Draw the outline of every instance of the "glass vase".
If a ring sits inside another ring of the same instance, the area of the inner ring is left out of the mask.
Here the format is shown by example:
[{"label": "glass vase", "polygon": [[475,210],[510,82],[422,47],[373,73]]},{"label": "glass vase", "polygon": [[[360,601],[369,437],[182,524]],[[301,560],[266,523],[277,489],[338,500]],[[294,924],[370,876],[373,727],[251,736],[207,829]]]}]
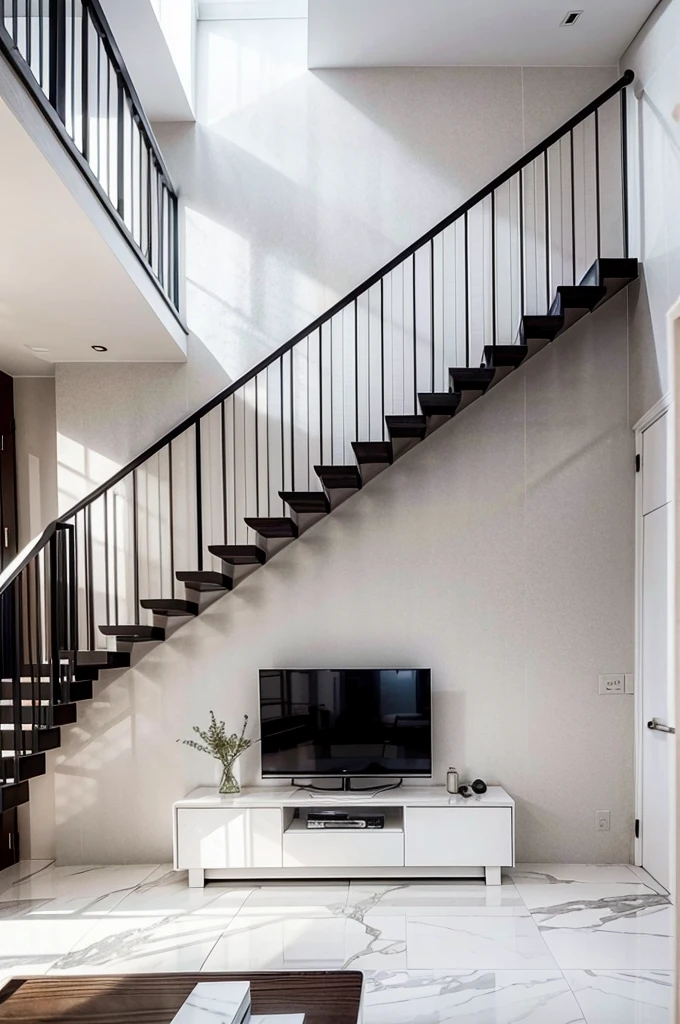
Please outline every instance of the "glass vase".
[{"label": "glass vase", "polygon": [[224,765],[218,791],[222,795],[235,795],[240,793],[240,785],[234,773],[233,763]]}]

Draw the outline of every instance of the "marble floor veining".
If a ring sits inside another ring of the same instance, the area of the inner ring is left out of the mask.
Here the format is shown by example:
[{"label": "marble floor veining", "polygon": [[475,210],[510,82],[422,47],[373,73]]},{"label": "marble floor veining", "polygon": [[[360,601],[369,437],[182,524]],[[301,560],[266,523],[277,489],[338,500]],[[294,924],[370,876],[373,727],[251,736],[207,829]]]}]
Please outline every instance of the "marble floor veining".
[{"label": "marble floor veining", "polygon": [[184,875],[164,865],[58,867],[48,861],[25,862],[0,873],[0,985],[10,977],[31,974],[121,973],[165,971],[359,969],[365,974],[363,1024],[630,1024],[670,1024],[672,983],[672,911],[667,896],[642,870],[624,865],[521,865],[506,875],[500,888],[473,881],[250,883],[211,883],[203,889],[189,889]]}]

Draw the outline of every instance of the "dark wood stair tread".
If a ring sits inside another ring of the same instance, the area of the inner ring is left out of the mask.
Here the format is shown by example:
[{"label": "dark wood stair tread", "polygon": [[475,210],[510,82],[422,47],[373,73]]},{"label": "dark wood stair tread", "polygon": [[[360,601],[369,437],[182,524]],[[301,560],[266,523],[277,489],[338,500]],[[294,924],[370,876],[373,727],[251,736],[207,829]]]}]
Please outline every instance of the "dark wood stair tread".
[{"label": "dark wood stair tread", "polygon": [[327,490],[340,489],[361,489],[362,485],[362,480],[360,472],[356,465],[316,465],[314,470]]},{"label": "dark wood stair tread", "polygon": [[212,570],[183,570],[176,572],[176,577],[178,581],[183,583],[188,589],[200,592],[213,592],[221,590],[230,591],[233,587],[233,579],[228,575]]},{"label": "dark wood stair tread", "polygon": [[[22,729],[22,750],[33,752],[43,752],[58,748],[60,744],[61,732],[59,727],[40,727],[33,729]],[[14,750],[16,741],[14,729],[7,728],[0,730],[0,748],[4,750]]]},{"label": "dark wood stair tread", "polygon": [[[48,712],[49,705],[46,701],[41,703],[36,703],[32,705],[24,703],[20,708],[22,725],[30,725],[36,720],[36,725],[40,726],[40,718]],[[61,703],[54,706],[54,726],[61,726],[75,723],[77,719],[77,705],[73,703]],[[14,723],[15,708],[10,705],[0,707],[0,722],[5,725]]]},{"label": "dark wood stair tread", "polygon": [[391,442],[387,441],[353,441],[352,446],[358,465],[392,464],[393,460],[393,448]]},{"label": "dark wood stair tread", "polygon": [[7,783],[0,785],[0,813],[17,807],[28,802],[29,798],[29,785],[27,781]]},{"label": "dark wood stair tread", "polygon": [[210,545],[208,548],[209,552],[229,564],[234,565],[245,565],[258,564],[263,565],[266,561],[266,552],[261,548],[256,545]]},{"label": "dark wood stair tread", "polygon": [[524,360],[528,354],[528,346],[521,344],[513,345],[492,345],[484,347],[483,366],[491,369],[503,367],[517,368]]},{"label": "dark wood stair tread", "polygon": [[559,316],[563,317],[563,323],[557,335],[565,332],[583,317],[594,310],[597,305],[606,298],[606,290],[603,286],[587,285],[576,285],[574,286],[559,286],[549,312],[553,316]]},{"label": "dark wood stair tread", "polygon": [[280,491],[279,495],[284,502],[295,512],[299,514],[314,513],[328,514],[331,510],[329,498],[322,490],[306,492],[302,491]]},{"label": "dark wood stair tread", "polygon": [[613,258],[605,257],[596,260],[583,277],[580,285],[593,286],[601,286],[605,288],[605,295],[597,305],[601,305],[639,277],[638,261],[634,258]]},{"label": "dark wood stair tread", "polygon": [[289,517],[277,517],[255,518],[250,517],[245,519],[246,525],[265,538],[297,538],[298,534],[298,527],[294,520]]},{"label": "dark wood stair tread", "polygon": [[170,599],[162,598],[160,599],[142,599],[140,602],[141,607],[147,610],[151,610],[155,615],[172,617],[175,616],[196,616],[199,612],[199,607],[198,603],[179,599]]},{"label": "dark wood stair tread", "polygon": [[3,777],[7,778],[12,777],[15,782],[26,782],[30,779],[46,774],[46,753],[41,753],[20,754],[17,758],[10,757],[2,758],[2,769]]},{"label": "dark wood stair tread", "polygon": [[423,414],[429,418],[438,416],[449,417],[454,416],[460,404],[460,393],[450,392],[432,393],[419,393],[418,398],[419,404]]},{"label": "dark wood stair tread", "polygon": [[525,315],[521,318],[519,336],[520,344],[526,345],[527,342],[533,340],[550,342],[554,339],[563,327],[563,317],[554,315]]},{"label": "dark wood stair tread", "polygon": [[[73,702],[92,699],[93,691],[93,684],[91,679],[86,680],[72,680],[61,683],[62,695],[67,696],[69,702]],[[44,679],[36,681],[21,680],[21,700],[38,700],[45,701],[50,699],[51,693],[51,685],[49,681]],[[0,699],[8,701],[13,700],[12,680],[3,680],[0,684]]]},{"label": "dark wood stair tread", "polygon": [[405,415],[389,415],[385,417],[387,429],[392,439],[424,439],[427,429],[427,423],[425,415]]},{"label": "dark wood stair tread", "polygon": [[91,651],[79,651],[75,652],[75,666],[83,668],[93,668],[98,670],[110,668],[124,668],[130,666],[130,654],[126,652],[99,650],[96,649]]},{"label": "dark wood stair tread", "polygon": [[99,625],[99,631],[106,636],[113,636],[126,642],[148,642],[161,641],[165,640],[165,631],[162,627],[145,625],[117,625]]},{"label": "dark wood stair tread", "polygon": [[475,368],[454,367],[449,369],[449,375],[451,383],[452,392],[477,391],[485,392],[492,382],[494,375],[494,371],[485,367]]}]

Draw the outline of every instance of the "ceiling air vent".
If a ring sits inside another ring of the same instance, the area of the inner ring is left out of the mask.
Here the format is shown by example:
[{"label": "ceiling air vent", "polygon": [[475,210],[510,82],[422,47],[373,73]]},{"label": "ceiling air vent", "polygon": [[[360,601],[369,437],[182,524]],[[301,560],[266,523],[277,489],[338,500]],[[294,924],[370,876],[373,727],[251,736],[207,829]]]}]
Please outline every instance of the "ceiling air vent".
[{"label": "ceiling air vent", "polygon": [[576,23],[583,13],[583,10],[577,11],[571,11],[567,13],[561,24],[562,27],[566,27],[574,25]]}]

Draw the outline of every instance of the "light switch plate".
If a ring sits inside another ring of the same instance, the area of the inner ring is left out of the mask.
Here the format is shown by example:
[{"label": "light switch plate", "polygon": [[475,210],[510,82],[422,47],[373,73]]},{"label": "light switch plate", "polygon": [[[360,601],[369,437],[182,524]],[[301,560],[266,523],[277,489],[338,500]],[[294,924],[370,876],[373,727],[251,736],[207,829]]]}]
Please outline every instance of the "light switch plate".
[{"label": "light switch plate", "polygon": [[624,692],[627,694],[635,694],[635,677],[633,673],[626,673],[625,675]]},{"label": "light switch plate", "polygon": [[610,831],[611,817],[609,810],[604,810],[602,811],[596,811],[596,831]]},{"label": "light switch plate", "polygon": [[603,674],[599,676],[599,694],[623,694],[625,691],[625,675],[622,673],[614,674]]}]

